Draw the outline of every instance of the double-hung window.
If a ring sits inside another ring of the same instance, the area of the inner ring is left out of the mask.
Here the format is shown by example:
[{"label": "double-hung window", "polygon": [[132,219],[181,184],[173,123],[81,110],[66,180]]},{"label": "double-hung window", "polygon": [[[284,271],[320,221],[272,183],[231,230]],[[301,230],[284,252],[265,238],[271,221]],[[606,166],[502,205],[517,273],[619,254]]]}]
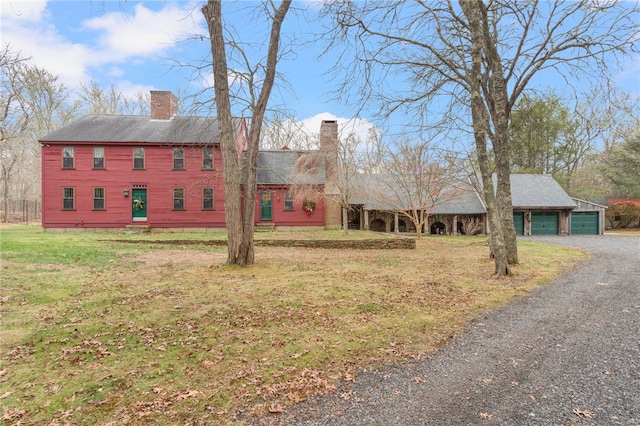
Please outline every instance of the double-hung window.
[{"label": "double-hung window", "polygon": [[184,170],[185,168],[184,157],[184,148],[180,147],[177,147],[173,149],[173,169],[176,170]]},{"label": "double-hung window", "polygon": [[285,192],[284,201],[284,210],[289,211],[290,211],[294,210],[294,199],[293,195],[291,191],[287,191]]},{"label": "double-hung window", "polygon": [[94,147],[93,150],[93,168],[96,169],[104,169],[105,167],[105,152],[104,147]]},{"label": "double-hung window", "polygon": [[134,169],[144,169],[145,167],[145,155],[144,148],[142,147],[134,147],[133,150],[134,157],[133,166]]},{"label": "double-hung window", "polygon": [[213,188],[209,187],[205,187],[204,189],[203,187],[203,210],[213,210],[214,208],[214,199],[213,195],[214,193]]},{"label": "double-hung window", "polygon": [[202,166],[203,170],[213,170],[213,166],[214,162],[213,157],[213,147],[203,147],[202,150],[203,165]]},{"label": "double-hung window", "polygon": [[65,169],[73,169],[74,167],[74,147],[63,147],[63,166],[61,166]]},{"label": "double-hung window", "polygon": [[75,208],[75,189],[72,187],[64,187],[63,190],[63,210],[74,210]]},{"label": "double-hung window", "polygon": [[174,188],[173,193],[173,209],[176,210],[185,210],[184,189],[182,188]]},{"label": "double-hung window", "polygon": [[103,187],[97,187],[93,188],[93,209],[96,210],[104,210],[105,208],[105,188]]}]

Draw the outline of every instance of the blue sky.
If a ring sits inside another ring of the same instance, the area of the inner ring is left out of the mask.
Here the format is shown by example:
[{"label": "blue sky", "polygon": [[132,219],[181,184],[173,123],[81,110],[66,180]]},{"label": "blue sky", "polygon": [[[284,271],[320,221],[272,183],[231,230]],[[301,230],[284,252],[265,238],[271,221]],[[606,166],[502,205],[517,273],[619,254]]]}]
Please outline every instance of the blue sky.
[{"label": "blue sky", "polygon": [[[207,39],[199,37],[209,35],[200,8],[203,1],[113,1],[91,0],[65,1],[32,1],[2,0],[2,44],[9,43],[12,48],[31,58],[33,63],[58,76],[63,83],[72,88],[94,81],[105,89],[113,84],[119,91],[130,96],[151,90],[170,90],[177,94],[194,94],[212,85],[209,43]],[[289,15],[285,24],[286,42],[300,48],[279,64],[279,72],[286,76],[287,83],[274,90],[271,104],[285,107],[299,121],[318,131],[320,119],[338,118],[348,120],[349,114],[326,93],[331,84],[326,72],[330,66],[317,60],[322,46],[313,49],[303,42],[312,37],[311,30],[300,13]],[[250,29],[256,43],[265,42],[268,28],[258,28],[249,15],[251,3],[237,4],[229,22],[241,30]],[[296,8],[314,7],[312,2],[297,2]],[[364,120],[357,124],[366,128],[369,124]]]},{"label": "blue sky", "polygon": [[[195,93],[212,84],[208,39],[199,37],[208,34],[200,8],[203,1],[146,1],[116,0],[38,1],[0,0],[2,24],[1,34],[2,44],[9,43],[13,50],[21,51],[23,55],[32,58],[33,63],[58,76],[63,83],[72,88],[94,81],[105,89],[112,85],[125,94],[130,95],[151,90],[170,90],[177,94]],[[345,107],[331,100],[332,81],[328,71],[333,64],[331,55],[317,59],[324,47],[323,43],[305,43],[321,30],[319,24],[312,24],[299,11],[288,15],[283,28],[284,43],[294,50],[279,63],[279,72],[286,76],[287,83],[275,89],[270,105],[284,107],[312,131],[318,131],[320,119],[337,118],[344,122],[352,116]],[[252,2],[246,1],[233,4],[235,10],[226,23],[234,25],[243,35],[243,41],[249,34],[258,51],[265,52],[268,27],[259,27],[259,20],[252,19]],[[622,87],[640,97],[640,61],[637,57],[620,75],[619,81]],[[295,2],[296,9],[306,9],[306,16],[314,16],[318,5],[312,0]],[[371,124],[365,110],[361,120],[355,126],[364,133]],[[198,72],[194,66],[202,66]]]}]

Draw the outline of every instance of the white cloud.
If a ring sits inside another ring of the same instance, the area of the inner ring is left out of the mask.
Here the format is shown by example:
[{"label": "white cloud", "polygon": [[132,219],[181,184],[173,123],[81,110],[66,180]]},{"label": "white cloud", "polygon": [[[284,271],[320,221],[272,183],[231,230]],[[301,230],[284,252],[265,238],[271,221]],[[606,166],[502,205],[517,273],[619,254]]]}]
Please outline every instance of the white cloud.
[{"label": "white cloud", "polygon": [[[146,57],[159,57],[188,36],[197,32],[202,23],[201,15],[195,7],[196,3],[166,3],[161,10],[153,11],[140,4],[135,5],[130,14],[123,11],[105,13],[100,16],[80,22],[66,36],[55,26],[57,22],[51,16],[47,1],[30,1],[2,0],[0,15],[2,19],[2,42],[10,45],[11,49],[31,59],[32,63],[59,77],[61,82],[72,87],[96,78],[94,73],[105,66],[109,77],[116,78],[124,72],[118,66],[139,63]],[[79,16],[83,15],[78,11],[81,5],[68,3],[68,7]]]},{"label": "white cloud", "polygon": [[99,43],[101,53],[110,61],[123,61],[130,57],[143,56],[156,56],[163,53],[170,48],[198,32],[201,20],[195,18],[201,15],[191,13],[195,7],[191,4],[187,5],[170,3],[157,12],[147,8],[141,4],[135,5],[133,15],[122,12],[111,12],[99,17],[89,19],[83,22],[83,27],[90,30],[100,32]]},{"label": "white cloud", "polygon": [[118,92],[122,93],[125,97],[132,100],[136,100],[139,94],[146,95],[152,90],[161,90],[161,88],[156,88],[152,86],[148,85],[136,84],[126,80],[118,82],[115,86]]},{"label": "white cloud", "polygon": [[359,143],[360,148],[363,150],[370,144],[369,137],[371,131],[381,132],[380,130],[370,122],[364,119],[339,117],[328,112],[323,112],[301,120],[296,120],[290,117],[281,121],[266,123],[267,127],[263,131],[262,135],[265,139],[264,146],[270,149],[280,149],[283,145],[291,149],[317,149],[318,147],[321,123],[326,120],[338,122],[339,139],[346,140],[350,135],[355,134]]},{"label": "white cloud", "polygon": [[48,21],[47,2],[34,2],[12,1],[2,5],[2,27],[3,43],[7,43],[13,51],[20,52],[23,57],[30,58],[32,63],[59,77],[62,83],[73,86],[87,77],[85,61],[91,52],[86,46],[66,40],[57,31]]},{"label": "white cloud", "polygon": [[35,1],[13,0],[3,0],[0,9],[0,17],[5,18],[27,22],[37,22],[41,20],[46,10],[47,2],[45,1]]},{"label": "white cloud", "polygon": [[351,134],[354,134],[363,142],[367,140],[371,130],[379,131],[375,125],[366,119],[358,118],[350,118],[338,117],[328,112],[323,112],[304,119],[300,121],[300,127],[305,130],[308,134],[318,134],[320,129],[321,122],[324,120],[337,120],[340,138],[345,138]]}]

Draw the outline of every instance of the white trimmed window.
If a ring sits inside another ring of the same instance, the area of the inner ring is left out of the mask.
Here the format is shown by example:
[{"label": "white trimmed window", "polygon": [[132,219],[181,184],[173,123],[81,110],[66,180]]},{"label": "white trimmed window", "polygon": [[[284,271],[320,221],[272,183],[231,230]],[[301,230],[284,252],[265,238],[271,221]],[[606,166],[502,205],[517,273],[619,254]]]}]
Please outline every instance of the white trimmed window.
[{"label": "white trimmed window", "polygon": [[142,147],[137,147],[133,148],[133,154],[134,158],[133,163],[133,168],[136,169],[144,169],[145,167],[145,155],[144,148]]},{"label": "white trimmed window", "polygon": [[74,147],[63,147],[63,166],[61,166],[65,169],[73,169],[74,167]]},{"label": "white trimmed window", "polygon": [[183,188],[174,188],[173,193],[173,209],[176,210],[185,210],[185,196],[184,198],[185,193]]},{"label": "white trimmed window", "polygon": [[72,187],[64,187],[63,190],[63,210],[74,210],[75,208],[75,189]]},{"label": "white trimmed window", "polygon": [[105,167],[105,152],[104,147],[94,147],[93,150],[93,168],[96,169],[104,169]]},{"label": "white trimmed window", "polygon": [[213,149],[213,147],[203,147],[202,150],[203,164],[202,168],[204,169],[202,170],[213,170],[214,166]]},{"label": "white trimmed window", "polygon": [[180,147],[177,147],[173,149],[173,169],[176,170],[184,170],[185,168],[184,157],[184,148]]},{"label": "white trimmed window", "polygon": [[209,187],[205,187],[207,188],[203,188],[203,210],[213,210],[214,208],[214,192],[213,188]]},{"label": "white trimmed window", "polygon": [[93,188],[93,209],[96,210],[105,210],[105,188],[103,187],[95,187],[97,188]]}]

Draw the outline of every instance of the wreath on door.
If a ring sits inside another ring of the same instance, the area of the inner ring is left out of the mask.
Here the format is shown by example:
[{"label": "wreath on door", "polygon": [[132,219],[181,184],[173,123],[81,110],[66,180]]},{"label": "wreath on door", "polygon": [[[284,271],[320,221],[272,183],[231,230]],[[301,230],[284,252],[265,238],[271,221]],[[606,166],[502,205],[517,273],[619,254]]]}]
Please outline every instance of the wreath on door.
[{"label": "wreath on door", "polygon": [[133,209],[137,211],[143,209],[144,205],[144,200],[140,198],[133,200]]}]

